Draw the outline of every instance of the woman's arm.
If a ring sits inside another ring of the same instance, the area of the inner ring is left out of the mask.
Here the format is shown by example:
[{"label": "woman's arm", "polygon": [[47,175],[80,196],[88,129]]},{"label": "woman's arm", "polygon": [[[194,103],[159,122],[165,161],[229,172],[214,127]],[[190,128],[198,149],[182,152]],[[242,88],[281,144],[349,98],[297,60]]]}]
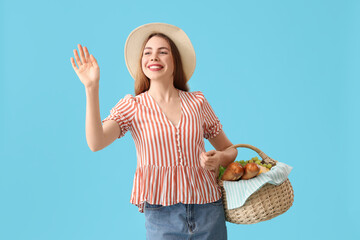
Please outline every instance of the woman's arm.
[{"label": "woman's arm", "polygon": [[[221,152],[221,157],[219,163],[219,165],[226,167],[231,163],[234,162],[237,156],[238,152],[236,148],[232,148],[222,151]],[[230,146],[233,144],[229,145]]]},{"label": "woman's arm", "polygon": [[209,141],[216,150],[220,152],[221,155],[219,163],[220,165],[225,167],[236,159],[238,152],[236,148],[232,148],[228,149],[227,148],[233,145],[229,139],[227,137],[223,130],[214,138],[210,138],[208,139]]},{"label": "woman's arm", "polygon": [[98,87],[93,88],[86,88],[87,105],[86,106],[86,137],[89,148],[93,151],[98,151],[104,148],[114,142],[120,134],[121,130],[117,122],[112,120],[107,121],[106,120],[102,126],[100,115],[99,100],[99,91]]},{"label": "woman's arm", "polygon": [[71,63],[74,70],[85,87],[86,95],[86,137],[89,148],[93,151],[97,151],[107,146],[111,143],[120,135],[121,131],[119,125],[114,121],[106,121],[103,126],[100,118],[99,95],[100,68],[94,56],[89,54],[88,49],[78,44],[80,54],[80,58],[76,49],[73,51],[75,59],[71,57]]},{"label": "woman's arm", "polygon": [[233,145],[229,139],[228,139],[223,130],[216,136],[216,137],[207,139],[209,140],[209,141],[216,150],[212,150],[208,152],[204,153],[201,154],[201,166],[205,168],[213,171],[217,171],[219,167],[219,165],[226,167],[232,162],[235,161],[238,152],[236,148],[232,148],[228,149],[227,148]]}]

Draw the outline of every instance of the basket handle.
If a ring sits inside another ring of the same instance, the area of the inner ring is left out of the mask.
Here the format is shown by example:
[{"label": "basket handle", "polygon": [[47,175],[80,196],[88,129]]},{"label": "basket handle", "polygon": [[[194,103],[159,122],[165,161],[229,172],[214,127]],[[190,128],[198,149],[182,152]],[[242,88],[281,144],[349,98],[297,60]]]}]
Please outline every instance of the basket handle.
[{"label": "basket handle", "polygon": [[231,146],[224,150],[226,150],[232,148],[236,148],[240,147],[247,148],[251,149],[258,153],[262,160],[269,163],[275,163],[275,165],[277,161],[273,159],[272,159],[259,149],[249,144],[236,144]]}]

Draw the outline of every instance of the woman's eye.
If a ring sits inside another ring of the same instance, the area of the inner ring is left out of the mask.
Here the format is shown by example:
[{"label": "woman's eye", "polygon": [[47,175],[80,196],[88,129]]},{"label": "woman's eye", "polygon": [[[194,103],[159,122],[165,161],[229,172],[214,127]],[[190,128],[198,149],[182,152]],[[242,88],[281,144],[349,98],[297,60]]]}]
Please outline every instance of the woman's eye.
[{"label": "woman's eye", "polygon": [[[165,51],[161,51],[160,54],[169,54]],[[145,52],[144,55],[148,55],[152,53],[149,52]]]}]

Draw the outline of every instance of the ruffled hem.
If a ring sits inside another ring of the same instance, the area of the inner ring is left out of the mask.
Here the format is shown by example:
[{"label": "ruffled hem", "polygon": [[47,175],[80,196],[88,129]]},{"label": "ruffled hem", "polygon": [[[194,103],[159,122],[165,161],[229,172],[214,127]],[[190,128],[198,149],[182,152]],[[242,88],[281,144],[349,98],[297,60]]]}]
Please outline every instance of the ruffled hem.
[{"label": "ruffled hem", "polygon": [[144,203],[145,201],[151,204],[157,204],[165,206],[173,205],[178,203],[191,204],[203,204],[213,202],[219,200],[221,196],[221,190],[218,184],[214,173],[201,167],[193,167],[180,165],[168,167],[149,165],[138,167],[135,173],[134,182],[130,203],[134,204],[139,208],[139,212],[144,213]]},{"label": "ruffled hem", "polygon": [[117,122],[121,130],[121,131],[118,137],[119,138],[123,137],[130,128],[130,124],[128,124],[127,120],[121,113],[117,113],[117,115],[113,115],[113,112],[112,114],[103,120],[102,119],[102,123],[109,120],[113,120]]}]

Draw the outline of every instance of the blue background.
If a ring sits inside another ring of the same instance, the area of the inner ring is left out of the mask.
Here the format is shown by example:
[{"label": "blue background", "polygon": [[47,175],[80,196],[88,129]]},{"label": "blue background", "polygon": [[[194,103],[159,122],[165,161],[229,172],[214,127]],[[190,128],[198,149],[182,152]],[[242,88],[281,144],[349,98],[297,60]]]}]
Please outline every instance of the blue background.
[{"label": "blue background", "polygon": [[[272,220],[252,225],[239,225],[227,223],[229,239],[359,239],[358,222],[359,208],[358,159],[359,132],[360,1],[160,1],[92,1],[86,0],[38,1],[2,1],[0,7],[1,28],[0,61],[1,138],[0,151],[0,239],[53,240],[132,239],[145,239],[144,217],[135,206],[129,203],[136,163],[135,147],[130,133],[99,152],[92,152],[87,145],[85,134],[86,97],[84,87],[73,70],[70,60],[78,43],[86,46],[97,59],[100,66],[100,106],[101,120],[106,117],[113,106],[128,93],[134,94],[133,81],[127,70],[124,59],[124,44],[129,33],[135,28],[148,22],[164,22],[176,25],[183,29],[191,39],[197,54],[197,66],[190,83],[190,91],[203,91],[223,125],[225,133],[234,144],[247,143],[258,147],[271,157],[294,167],[289,177],[295,192],[295,202],[288,212]],[[239,148],[238,160],[258,156],[254,151]],[[214,149],[206,139],[206,151]]]}]

